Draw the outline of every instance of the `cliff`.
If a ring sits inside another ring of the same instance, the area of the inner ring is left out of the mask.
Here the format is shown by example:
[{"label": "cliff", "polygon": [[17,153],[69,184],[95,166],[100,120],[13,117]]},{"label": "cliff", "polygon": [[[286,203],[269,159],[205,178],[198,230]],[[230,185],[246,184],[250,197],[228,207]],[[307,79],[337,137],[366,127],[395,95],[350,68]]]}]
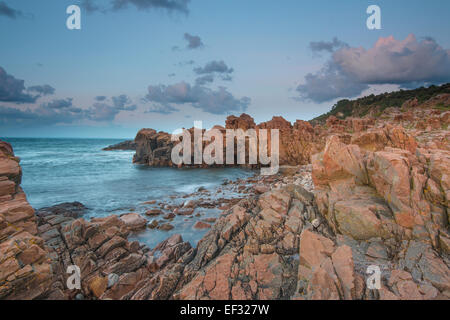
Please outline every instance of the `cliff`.
[{"label": "cliff", "polygon": [[32,299],[40,296],[51,286],[51,265],[44,244],[44,240],[38,236],[37,224],[34,210],[29,204],[23,191],[20,186],[22,173],[18,158],[14,156],[12,148],[8,143],[0,141],[0,299]]}]

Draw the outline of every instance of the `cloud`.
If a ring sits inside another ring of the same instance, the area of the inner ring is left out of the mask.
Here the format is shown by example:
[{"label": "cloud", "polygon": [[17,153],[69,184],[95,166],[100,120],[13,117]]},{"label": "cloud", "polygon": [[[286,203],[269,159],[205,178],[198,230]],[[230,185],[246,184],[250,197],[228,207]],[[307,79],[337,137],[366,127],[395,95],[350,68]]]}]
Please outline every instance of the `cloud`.
[{"label": "cloud", "polygon": [[39,126],[57,124],[67,124],[72,123],[83,118],[83,110],[72,106],[72,99],[63,99],[61,100],[54,100],[48,103],[42,104],[33,110],[29,108],[23,110],[23,109],[0,106],[0,123],[11,126],[18,126],[22,125],[31,126]]},{"label": "cloud", "polygon": [[222,75],[221,78],[223,81],[232,81],[233,78],[228,74],[224,75]]},{"label": "cloud", "polygon": [[194,68],[194,72],[198,75],[204,75],[196,79],[196,85],[204,85],[212,83],[214,80],[216,75],[220,76],[223,81],[231,81],[232,79],[231,75],[234,71],[234,69],[227,66],[224,61],[212,61],[207,63],[204,67],[200,67]]},{"label": "cloud", "polygon": [[107,99],[107,97],[105,96],[96,96],[95,99],[97,101],[103,101]]},{"label": "cloud", "polygon": [[73,105],[73,101],[71,98],[61,99],[56,99],[49,102],[40,104],[39,106],[33,109],[12,108],[10,107],[0,106],[0,122],[10,126],[19,125],[35,126],[37,127],[45,125],[68,124],[85,120],[89,120],[99,122],[106,122],[114,120],[117,115],[122,111],[133,111],[137,108],[125,94],[111,98],[112,103],[95,102],[92,106],[87,109],[82,109]]},{"label": "cloud", "polygon": [[13,76],[8,74],[1,66],[0,68],[0,101],[5,102],[28,103],[33,103],[41,96],[37,95],[33,96],[25,92],[24,80],[17,79]]},{"label": "cloud", "polygon": [[216,90],[214,90],[197,85],[193,86],[185,82],[181,82],[173,85],[152,85],[148,87],[148,93],[145,98],[148,102],[152,102],[157,105],[165,107],[170,107],[174,108],[173,105],[181,105],[188,104],[195,108],[199,109],[205,112],[213,114],[226,114],[232,112],[241,112],[245,111],[251,102],[251,98],[245,97],[238,99],[236,98],[229,92],[224,87],[220,87]]},{"label": "cloud", "polygon": [[340,48],[348,46],[347,45],[347,44],[339,40],[338,40],[335,36],[331,42],[324,41],[312,42],[311,41],[309,46],[312,52],[316,54],[320,52],[325,51],[331,53]]},{"label": "cloud", "polygon": [[81,5],[81,7],[85,9],[87,11],[85,12],[92,13],[97,11],[101,11],[104,10],[102,7],[95,5],[93,0],[82,0]]},{"label": "cloud", "polygon": [[194,60],[188,60],[186,61],[182,61],[174,65],[181,67],[188,65],[192,65],[196,63],[195,62]]},{"label": "cloud", "polygon": [[7,5],[4,1],[0,1],[0,16],[5,16],[12,19],[17,19],[15,18],[23,16],[22,12],[18,10],[12,8]]},{"label": "cloud", "polygon": [[55,90],[55,88],[54,88],[49,85],[35,85],[37,86],[32,86],[27,88],[27,91],[30,92],[35,92],[41,95],[50,95],[54,94]]},{"label": "cloud", "polygon": [[208,84],[213,83],[214,79],[214,75],[210,74],[209,74],[202,76],[196,79],[196,85],[204,85]]},{"label": "cloud", "polygon": [[111,98],[112,102],[112,105],[107,103],[101,102],[97,102],[92,105],[89,109],[85,111],[86,118],[93,121],[97,121],[101,122],[110,121],[114,120],[117,114],[118,114],[122,111],[135,111],[137,108],[137,106],[131,102],[130,98],[126,95],[122,94]]},{"label": "cloud", "polygon": [[41,104],[42,107],[48,109],[63,109],[72,107],[72,103],[73,99],[71,98],[68,98],[64,99],[56,99],[52,101],[47,103]]},{"label": "cloud", "polygon": [[329,63],[318,72],[314,74],[310,73],[305,76],[305,84],[299,85],[296,90],[300,95],[301,99],[305,99],[320,103],[332,100],[338,97],[354,97],[358,95],[363,91],[368,88],[368,85],[356,82],[340,70],[339,67],[331,63]]},{"label": "cloud", "polygon": [[184,39],[188,42],[187,47],[187,49],[195,49],[203,47],[204,45],[200,37],[199,36],[195,36],[188,33],[185,33],[184,35]]},{"label": "cloud", "polygon": [[191,0],[110,0],[110,6],[108,7],[96,5],[97,0],[82,0],[81,6],[89,13],[99,11],[105,13],[112,11],[117,11],[125,9],[129,7],[130,5],[135,7],[136,9],[141,10],[161,9],[166,10],[169,12],[180,12],[185,14],[189,13],[188,5]]},{"label": "cloud", "polygon": [[[411,34],[404,40],[397,40],[392,37],[380,38],[373,47],[367,50],[361,47],[355,48],[344,46],[332,52],[330,60],[316,73],[306,75],[303,83],[296,88],[301,98],[319,102],[323,102],[345,97],[351,98],[360,95],[369,85],[384,84],[395,84],[405,88],[417,85],[430,84],[437,84],[450,81],[450,51],[443,48],[433,39],[429,37],[419,41]],[[329,49],[333,50],[334,46]]]},{"label": "cloud", "polygon": [[2,106],[0,104],[0,123],[9,124],[14,124],[21,121],[33,119],[33,120],[37,118],[37,115],[29,110],[23,111],[19,109],[15,108],[8,107]]},{"label": "cloud", "polygon": [[337,65],[341,66],[344,72],[357,79],[358,81],[371,84],[377,84],[388,83],[401,85],[413,82],[442,82],[450,80],[450,50],[446,50],[437,44],[435,40],[427,38],[419,42],[416,40],[415,36],[411,34],[404,41],[397,41],[391,36],[387,38],[380,38],[372,49],[366,50],[363,48],[344,48],[334,53],[333,59]]},{"label": "cloud", "polygon": [[180,110],[169,105],[155,105],[153,106],[144,112],[145,113],[157,113],[166,115],[169,114],[179,111]]},{"label": "cloud", "polygon": [[201,75],[199,74],[219,73],[229,73],[227,74],[233,73],[234,69],[227,66],[224,61],[212,61],[208,63],[203,67],[198,67],[194,69],[195,73]]}]

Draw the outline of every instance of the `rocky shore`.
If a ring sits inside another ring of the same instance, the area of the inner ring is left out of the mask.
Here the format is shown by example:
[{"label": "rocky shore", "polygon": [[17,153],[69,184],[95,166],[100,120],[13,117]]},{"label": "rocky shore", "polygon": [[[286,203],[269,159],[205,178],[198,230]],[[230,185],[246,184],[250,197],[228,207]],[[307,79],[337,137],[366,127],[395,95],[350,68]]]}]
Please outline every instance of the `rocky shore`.
[{"label": "rocky shore", "polygon": [[[450,235],[449,231],[450,165],[450,110],[436,106],[450,106],[450,94],[442,94],[422,103],[412,98],[398,108],[387,108],[379,115],[368,114],[362,118],[330,116],[322,123],[296,122],[292,124],[279,116],[257,126],[249,115],[228,117],[225,128],[280,129],[280,172],[273,176],[256,176],[245,180],[225,183],[223,187],[233,188],[240,197],[213,202],[184,200],[178,207],[152,201],[146,217],[135,212],[87,221],[83,218],[83,205],[76,202],[33,211],[20,187],[21,173],[19,162],[9,144],[0,141],[0,299],[298,299],[362,299],[369,300],[450,299]],[[195,248],[176,233],[153,248],[128,239],[132,232],[170,225],[170,219],[179,215],[196,220],[196,227],[209,230]],[[137,135],[134,162],[154,166],[171,166],[170,152],[173,145],[168,134],[144,128]],[[81,290],[69,290],[66,285],[69,265],[78,265],[81,270]],[[222,211],[217,218],[209,219],[195,215],[195,208],[209,205]],[[372,265],[381,270],[380,288],[375,289],[368,285],[368,271]]]},{"label": "rocky shore", "polygon": [[103,148],[103,151],[125,150],[136,150],[136,144],[135,142],[131,140],[127,140],[114,145],[111,145],[107,147]]}]

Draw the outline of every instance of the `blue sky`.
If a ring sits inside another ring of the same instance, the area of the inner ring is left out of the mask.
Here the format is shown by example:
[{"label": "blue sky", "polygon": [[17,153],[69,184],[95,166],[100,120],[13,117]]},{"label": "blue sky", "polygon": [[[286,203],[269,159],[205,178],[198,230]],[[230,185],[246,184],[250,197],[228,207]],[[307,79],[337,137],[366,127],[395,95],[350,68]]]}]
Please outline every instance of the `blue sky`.
[{"label": "blue sky", "polygon": [[[386,90],[450,81],[450,18],[450,2],[445,0],[421,1],[372,1],[350,0],[343,1],[255,0],[238,1],[230,0],[92,0],[91,4],[101,7],[98,11],[88,12],[82,1],[68,0],[0,0],[0,136],[99,137],[132,138],[142,126],[168,131],[181,127],[191,127],[194,120],[202,120],[206,127],[223,123],[227,115],[245,112],[253,116],[257,122],[270,120],[273,115],[281,115],[292,122],[298,119],[308,120],[325,112],[338,100]],[[371,3],[381,7],[382,30],[368,30],[366,26],[366,9]],[[66,25],[66,9],[71,4],[80,5],[82,30],[67,30]],[[111,10],[113,1],[127,5],[117,10]],[[52,92],[42,91],[43,84],[53,88]],[[312,50],[311,42],[323,49]],[[192,48],[188,48],[190,38],[193,42]],[[355,54],[363,57],[355,61]],[[368,60],[373,68],[366,67]]]}]

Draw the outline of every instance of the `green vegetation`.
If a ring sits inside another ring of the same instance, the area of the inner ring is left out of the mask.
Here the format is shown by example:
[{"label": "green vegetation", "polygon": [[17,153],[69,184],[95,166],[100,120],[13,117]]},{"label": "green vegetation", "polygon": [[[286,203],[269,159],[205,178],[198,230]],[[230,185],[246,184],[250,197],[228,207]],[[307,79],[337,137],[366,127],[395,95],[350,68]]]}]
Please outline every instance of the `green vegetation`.
[{"label": "green vegetation", "polygon": [[450,111],[450,105],[444,105],[444,103],[439,103],[432,108],[437,109],[445,111]]},{"label": "green vegetation", "polygon": [[[420,104],[439,94],[450,93],[450,83],[439,86],[433,85],[427,88],[422,87],[412,90],[402,90],[394,92],[377,95],[370,95],[359,99],[353,100],[344,99],[339,101],[332,107],[331,111],[310,121],[323,123],[329,117],[333,115],[335,116],[339,113],[342,113],[344,117],[353,116],[363,116],[370,112],[371,110],[376,109],[376,114],[381,115],[386,108],[393,107],[400,108],[405,101],[416,98]],[[434,107],[443,110],[449,110],[449,106],[439,105]]]}]

